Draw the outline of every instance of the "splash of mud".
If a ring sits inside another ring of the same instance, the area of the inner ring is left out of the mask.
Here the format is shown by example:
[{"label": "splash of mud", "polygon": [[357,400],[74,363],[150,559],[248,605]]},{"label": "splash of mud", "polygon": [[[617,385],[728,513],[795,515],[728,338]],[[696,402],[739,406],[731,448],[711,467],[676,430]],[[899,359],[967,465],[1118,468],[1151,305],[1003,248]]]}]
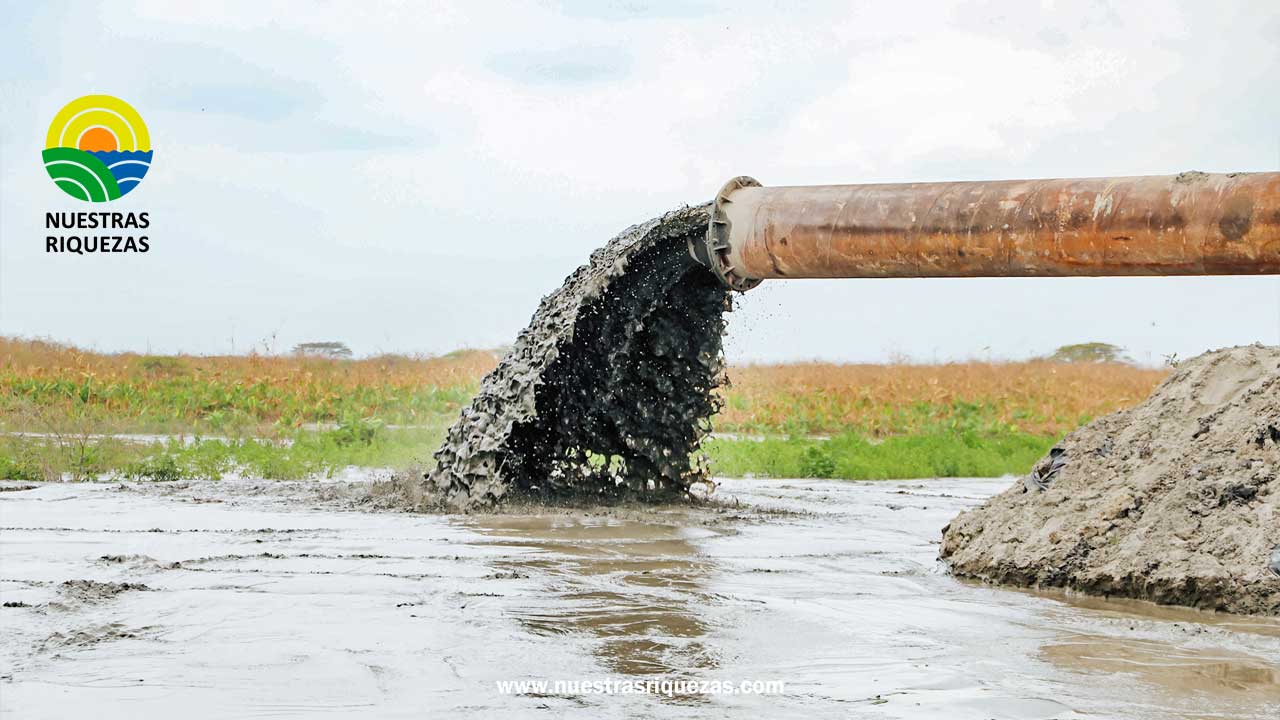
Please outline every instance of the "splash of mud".
[{"label": "splash of mud", "polygon": [[478,395],[462,413],[435,456],[438,466],[424,477],[424,496],[459,510],[489,509],[508,496],[613,500],[623,497],[670,499],[687,494],[690,487],[705,478],[705,468],[695,457],[718,402],[711,392],[723,382],[721,337],[730,301],[727,289],[687,255],[687,239],[706,230],[708,207],[685,208],[629,228],[600,249],[557,290],[545,298],[507,356],[482,382]]},{"label": "splash of mud", "polygon": [[941,552],[957,574],[1017,585],[1065,587],[1102,595],[1116,595],[1239,613],[1280,615],[1280,571],[1271,567],[1280,551],[1280,348],[1253,346],[1215,351],[1186,362],[1141,405],[1097,420],[1066,437],[1027,478],[976,509],[961,514],[945,529]]}]

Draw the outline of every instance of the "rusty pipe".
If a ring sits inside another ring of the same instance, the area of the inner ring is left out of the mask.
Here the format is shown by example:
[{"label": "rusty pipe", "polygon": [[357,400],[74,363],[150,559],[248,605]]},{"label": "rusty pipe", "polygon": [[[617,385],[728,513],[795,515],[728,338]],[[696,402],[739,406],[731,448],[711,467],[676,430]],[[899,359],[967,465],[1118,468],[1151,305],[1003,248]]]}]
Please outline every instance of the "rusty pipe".
[{"label": "rusty pipe", "polygon": [[1173,176],[820,186],[764,187],[747,176],[731,179],[716,196],[706,236],[690,240],[690,253],[734,289],[746,290],[769,278],[984,277],[1280,274],[1280,173],[1213,174],[1188,172]]}]

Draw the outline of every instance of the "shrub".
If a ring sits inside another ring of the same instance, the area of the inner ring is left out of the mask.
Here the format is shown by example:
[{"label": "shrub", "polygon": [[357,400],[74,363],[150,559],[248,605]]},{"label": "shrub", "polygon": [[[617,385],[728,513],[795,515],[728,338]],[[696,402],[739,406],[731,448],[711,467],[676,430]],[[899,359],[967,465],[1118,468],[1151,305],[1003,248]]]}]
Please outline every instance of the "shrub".
[{"label": "shrub", "polygon": [[823,444],[812,444],[805,448],[800,459],[800,473],[802,477],[821,478],[831,478],[835,476],[836,470],[836,465],[834,460]]},{"label": "shrub", "polygon": [[124,469],[122,473],[127,479],[138,481],[172,482],[188,478],[190,474],[178,464],[177,460],[172,455],[163,454],[148,457],[128,465]]}]

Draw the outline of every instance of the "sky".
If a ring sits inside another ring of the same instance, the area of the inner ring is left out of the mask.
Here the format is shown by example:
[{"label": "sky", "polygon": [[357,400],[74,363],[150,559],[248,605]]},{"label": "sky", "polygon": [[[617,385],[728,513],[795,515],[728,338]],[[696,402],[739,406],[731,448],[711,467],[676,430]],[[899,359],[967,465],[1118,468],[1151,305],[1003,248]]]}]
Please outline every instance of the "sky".
[{"label": "sky", "polygon": [[[674,207],[708,200],[728,178],[746,173],[769,185],[997,179],[1280,170],[1280,3],[1258,2],[853,2],[811,3],[581,1],[537,3],[435,2],[0,2],[0,321],[0,334],[48,338],[109,352],[285,352],[299,341],[342,340],[360,355],[384,352],[436,353],[511,343],[543,296],[617,231]],[[769,281],[742,297],[730,320],[725,352],[733,362],[1020,359],[1075,342],[1114,342],[1144,364],[1238,343],[1280,343],[1280,277],[1235,278],[816,280]],[[143,184],[108,209],[150,214],[147,254],[80,256],[45,252],[45,212],[98,209],[61,194],[39,160],[49,122],[65,102],[95,92],[127,100],[147,122],[156,156]]]}]

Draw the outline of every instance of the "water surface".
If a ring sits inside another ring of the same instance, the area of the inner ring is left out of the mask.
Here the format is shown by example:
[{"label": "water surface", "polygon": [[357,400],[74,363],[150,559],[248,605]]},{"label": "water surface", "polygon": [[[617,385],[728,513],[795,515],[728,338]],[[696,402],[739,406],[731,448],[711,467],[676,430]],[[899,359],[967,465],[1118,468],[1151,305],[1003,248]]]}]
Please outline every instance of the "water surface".
[{"label": "water surface", "polygon": [[[496,516],[440,516],[346,511],[317,502],[312,485],[244,482],[198,483],[186,486],[62,484],[0,494],[0,600],[28,606],[0,608],[0,712],[6,717],[394,717],[591,717],[1182,718],[1268,718],[1280,715],[1280,620],[1208,614],[1141,603],[998,589],[951,579],[936,562],[938,531],[951,517],[1005,487],[1007,479],[896,482],[725,481],[715,495],[732,500],[729,508],[551,512]],[[499,680],[672,679],[784,681],[782,693],[717,695],[502,694]],[[140,583],[150,589],[127,589],[62,585],[67,580]]]}]

